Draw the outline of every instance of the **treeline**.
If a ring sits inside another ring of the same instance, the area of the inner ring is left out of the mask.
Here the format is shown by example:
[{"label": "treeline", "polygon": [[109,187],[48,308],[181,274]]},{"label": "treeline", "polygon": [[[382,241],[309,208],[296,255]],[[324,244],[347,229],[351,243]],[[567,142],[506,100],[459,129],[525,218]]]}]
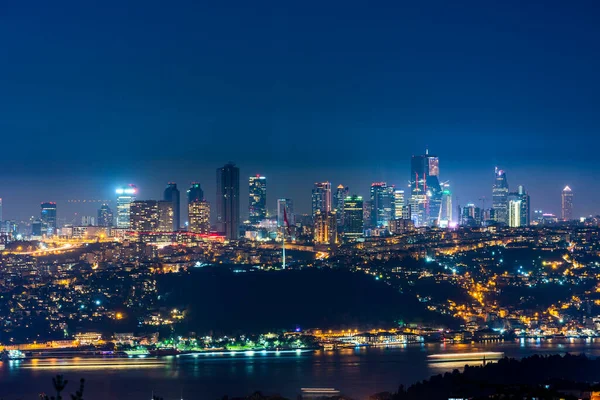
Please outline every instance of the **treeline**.
[{"label": "treeline", "polygon": [[401,386],[396,393],[381,393],[371,396],[370,400],[401,400],[461,398],[478,399],[536,398],[543,399],[577,399],[582,392],[597,389],[591,383],[600,381],[600,359],[591,359],[583,355],[568,355],[562,356],[557,355],[547,356],[534,355],[520,360],[505,358],[495,363],[489,363],[483,366],[470,366],[466,365],[463,372],[455,370],[451,373],[440,374],[406,388]]}]

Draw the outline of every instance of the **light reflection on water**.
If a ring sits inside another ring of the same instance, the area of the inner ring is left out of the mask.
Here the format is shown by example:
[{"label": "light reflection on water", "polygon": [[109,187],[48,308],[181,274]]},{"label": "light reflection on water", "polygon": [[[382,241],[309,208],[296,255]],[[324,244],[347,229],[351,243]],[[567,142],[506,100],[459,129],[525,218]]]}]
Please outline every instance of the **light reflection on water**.
[{"label": "light reflection on water", "polygon": [[265,354],[259,351],[251,355],[209,355],[153,358],[88,358],[66,359],[36,359],[0,363],[0,398],[35,398],[38,394],[51,388],[51,378],[58,373],[64,373],[66,378],[75,381],[84,377],[90,390],[85,400],[147,398],[152,391],[167,399],[177,398],[182,390],[185,398],[220,398],[226,394],[233,396],[246,396],[258,389],[270,394],[278,393],[293,399],[299,394],[299,387],[334,387],[354,398],[366,398],[375,392],[396,390],[399,384],[408,385],[436,374],[461,370],[465,364],[480,365],[481,361],[457,361],[430,363],[427,356],[440,353],[503,352],[506,356],[519,358],[535,354],[585,353],[589,356],[600,356],[600,340],[560,340],[554,339],[468,344],[433,343],[374,348],[350,348],[331,351],[320,350],[304,353]]}]

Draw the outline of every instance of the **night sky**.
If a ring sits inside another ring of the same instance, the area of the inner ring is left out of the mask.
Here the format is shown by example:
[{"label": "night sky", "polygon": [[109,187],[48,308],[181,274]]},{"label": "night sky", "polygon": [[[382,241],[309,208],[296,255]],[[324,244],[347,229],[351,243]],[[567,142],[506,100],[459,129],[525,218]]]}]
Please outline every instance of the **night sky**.
[{"label": "night sky", "polygon": [[160,198],[167,181],[176,181],[184,191],[192,180],[200,181],[210,202],[215,198],[215,169],[232,160],[242,169],[242,215],[247,215],[247,176],[258,173],[268,176],[270,209],[278,196],[293,198],[298,212],[308,212],[312,182],[328,180],[350,186],[351,192],[366,195],[372,180],[407,186],[410,156],[429,150],[440,157],[441,180],[449,180],[460,204],[491,196],[494,166],[505,168],[511,189],[522,183],[530,191],[533,208],[560,213],[560,190],[568,183],[574,190],[576,216],[600,212],[596,199],[600,193],[598,150],[600,143],[600,41],[599,6],[597,1],[392,1],[388,2],[344,1],[118,1],[4,0],[0,6],[0,195],[4,200],[4,219],[39,215],[40,201],[58,201],[59,216],[67,219],[75,211],[92,214],[97,205],[83,210],[64,202],[69,199],[113,198],[116,185],[135,182],[140,189],[139,199]]}]

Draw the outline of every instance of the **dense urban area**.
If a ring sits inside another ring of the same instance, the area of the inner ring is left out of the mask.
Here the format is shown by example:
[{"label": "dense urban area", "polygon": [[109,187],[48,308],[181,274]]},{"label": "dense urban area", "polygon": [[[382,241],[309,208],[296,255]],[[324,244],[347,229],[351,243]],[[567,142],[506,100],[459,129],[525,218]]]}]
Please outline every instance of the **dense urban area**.
[{"label": "dense urban area", "polygon": [[453,222],[451,194],[438,183],[437,157],[426,155],[413,157],[413,169],[428,172],[413,181],[410,199],[406,202],[403,192],[381,182],[373,183],[368,205],[341,185],[333,196],[330,183],[316,183],[312,195],[313,215],[294,215],[291,199],[279,199],[277,213],[270,218],[266,209],[266,178],[259,176],[249,178],[250,205],[248,222],[239,222],[239,169],[230,163],[218,170],[217,224],[210,224],[210,209],[199,184],[193,183],[187,193],[188,221],[181,225],[178,186],[169,183],[162,201],[136,201],[137,189],[132,185],[117,189],[117,217],[105,203],[99,208],[97,217],[83,217],[85,225],[57,224],[56,203],[42,203],[41,216],[24,227],[10,221],[4,221],[0,282],[0,343],[7,352],[47,351],[75,347],[88,351],[164,352],[292,350],[431,341],[465,342],[522,338],[590,338],[600,335],[600,289],[598,285],[600,218],[572,219],[572,190],[563,190],[561,219],[542,212],[532,220],[526,191],[509,192],[505,172],[496,170],[492,208],[487,210],[471,205],[458,208],[458,223]]}]

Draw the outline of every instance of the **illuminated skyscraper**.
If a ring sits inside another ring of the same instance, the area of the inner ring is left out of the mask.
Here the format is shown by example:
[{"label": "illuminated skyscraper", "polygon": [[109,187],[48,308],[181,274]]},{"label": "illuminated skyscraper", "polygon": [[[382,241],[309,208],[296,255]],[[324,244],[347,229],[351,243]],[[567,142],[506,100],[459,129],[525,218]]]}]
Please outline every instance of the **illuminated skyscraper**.
[{"label": "illuminated skyscraper", "polygon": [[573,219],[573,193],[570,187],[566,186],[563,190],[561,196],[561,216],[563,221],[569,221]]},{"label": "illuminated skyscraper", "polygon": [[441,184],[442,189],[442,193],[441,212],[440,226],[448,226],[452,222],[453,214],[452,194],[450,190],[450,185],[446,182]]},{"label": "illuminated skyscraper", "polygon": [[1,197],[0,200],[0,225],[3,221],[3,201]]},{"label": "illuminated skyscraper", "polygon": [[411,176],[410,180],[411,194],[411,198],[409,202],[411,206],[411,214],[416,226],[437,226],[439,223],[441,209],[442,191],[439,179],[439,158],[426,152],[424,155],[412,156],[411,163]]},{"label": "illuminated skyscraper", "polygon": [[200,184],[197,182],[192,182],[190,187],[187,191],[187,198],[188,204],[191,203],[195,201],[203,201],[204,199],[204,194]]},{"label": "illuminated skyscraper", "polygon": [[135,232],[154,232],[158,231],[159,223],[159,213],[158,202],[155,200],[135,200],[129,204],[129,220],[130,224],[129,229]]},{"label": "illuminated skyscraper", "polygon": [[492,207],[494,211],[494,221],[498,223],[509,224],[508,201],[509,187],[505,172],[496,168],[495,173],[495,179],[493,187],[492,202],[493,203]]},{"label": "illuminated skyscraper", "polygon": [[525,190],[524,185],[519,185],[517,193],[521,202],[521,226],[529,226],[531,223],[530,198],[529,194]]},{"label": "illuminated skyscraper", "polygon": [[354,195],[352,196],[347,196],[344,200],[344,206],[343,210],[344,216],[343,236],[349,238],[354,238],[361,237],[363,234],[364,225],[363,218],[363,198],[360,196]]},{"label": "illuminated skyscraper", "polygon": [[98,213],[97,218],[98,226],[105,227],[111,227],[113,224],[113,213],[108,204],[102,204],[102,206],[98,209]]},{"label": "illuminated skyscraper", "polygon": [[189,222],[188,227],[188,231],[195,233],[206,234],[210,233],[210,204],[203,200],[195,200],[189,203],[188,204],[188,216]]},{"label": "illuminated skyscraper", "polygon": [[222,167],[217,169],[217,198],[216,202],[217,220],[217,231],[225,235],[228,240],[237,240],[239,237],[239,226],[240,222],[239,215],[240,211],[239,206],[239,169],[233,163],[229,163]]},{"label": "illuminated skyscraper", "polygon": [[277,199],[277,227],[284,227],[285,223],[284,222],[284,209],[287,216],[289,225],[291,226],[295,225],[294,205],[292,200],[287,198]]},{"label": "illuminated skyscraper", "polygon": [[336,191],[333,197],[333,207],[336,212],[337,218],[337,224],[339,230],[344,226],[344,216],[345,218],[344,209],[344,203],[346,198],[349,194],[349,188],[344,186],[340,184],[336,189]]},{"label": "illuminated skyscraper", "polygon": [[266,218],[267,212],[267,205],[266,201],[267,191],[267,179],[263,176],[257,175],[249,177],[249,219],[252,224],[257,224]]},{"label": "illuminated skyscraper", "polygon": [[398,189],[394,191],[394,218],[397,219],[402,219],[403,217],[404,210],[405,206],[405,194],[404,190],[402,190]]},{"label": "illuminated skyscraper", "polygon": [[314,240],[315,244],[326,244],[333,245],[338,242],[337,231],[337,222],[335,210],[328,213],[322,213],[319,211],[317,211],[313,218],[314,218]]},{"label": "illuminated skyscraper", "polygon": [[373,228],[372,224],[371,223],[372,220],[371,215],[372,209],[372,205],[371,201],[367,200],[363,202],[363,225],[365,229],[369,228]]},{"label": "illuminated skyscraper", "polygon": [[[165,231],[179,231],[181,226],[180,213],[180,192],[177,187],[177,184],[173,182],[169,182],[164,192],[163,200],[172,203],[172,227]],[[165,226],[161,227],[165,229]]]},{"label": "illuminated skyscraper", "polygon": [[117,199],[117,228],[130,229],[130,211],[131,203],[136,200],[137,189],[135,185],[131,184],[127,186],[121,187],[116,189]]},{"label": "illuminated skyscraper", "polygon": [[44,234],[51,236],[55,235],[57,231],[57,207],[55,202],[46,202],[41,204],[41,217],[43,235]]},{"label": "illuminated skyscraper", "polygon": [[[172,200],[166,200],[157,202],[158,210],[158,225],[157,230],[161,232],[171,232],[175,226],[174,221],[175,212],[174,209],[175,205]],[[179,191],[177,191],[177,198],[179,198]]]},{"label": "illuminated skyscraper", "polygon": [[373,182],[370,190],[371,212],[371,227],[386,227],[391,219],[395,219],[394,186],[389,186],[384,182]]},{"label": "illuminated skyscraper", "polygon": [[519,199],[513,199],[511,198],[508,203],[509,221],[509,226],[513,228],[521,226],[521,217],[522,201]]},{"label": "illuminated skyscraper", "polygon": [[465,206],[459,209],[460,214],[459,217],[459,224],[462,226],[466,226],[473,227],[481,225],[483,216],[482,217],[482,212],[480,208],[475,206],[473,203],[470,203]]},{"label": "illuminated skyscraper", "polygon": [[316,215],[317,211],[321,213],[328,213],[332,211],[332,197],[331,186],[330,182],[323,182],[321,183],[315,183],[312,192],[312,213],[313,217]]}]

